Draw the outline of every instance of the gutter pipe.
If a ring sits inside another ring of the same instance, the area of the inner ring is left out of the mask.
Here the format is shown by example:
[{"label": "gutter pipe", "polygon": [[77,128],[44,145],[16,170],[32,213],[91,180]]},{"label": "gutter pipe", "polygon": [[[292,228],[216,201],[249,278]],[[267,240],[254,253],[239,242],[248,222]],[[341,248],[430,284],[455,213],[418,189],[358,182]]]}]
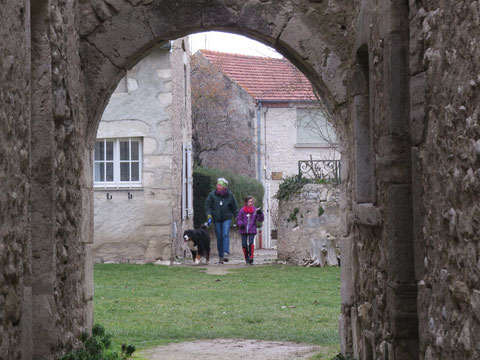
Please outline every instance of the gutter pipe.
[{"label": "gutter pipe", "polygon": [[258,181],[261,181],[262,166],[261,165],[261,117],[262,101],[258,101],[257,114],[257,147],[258,177]]}]

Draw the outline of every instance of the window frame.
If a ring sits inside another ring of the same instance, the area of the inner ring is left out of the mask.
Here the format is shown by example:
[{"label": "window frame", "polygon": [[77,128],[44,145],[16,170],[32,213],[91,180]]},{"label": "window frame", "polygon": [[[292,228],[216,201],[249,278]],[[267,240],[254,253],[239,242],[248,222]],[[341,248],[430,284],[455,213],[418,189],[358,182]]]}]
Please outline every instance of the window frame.
[{"label": "window frame", "polygon": [[[322,114],[322,110],[318,108],[314,107],[297,107],[295,115],[296,119],[295,147],[301,148],[314,147],[323,148],[330,147],[338,144],[337,136],[333,127],[328,121],[326,117]],[[318,111],[323,120],[325,125],[324,125],[327,130],[332,132],[335,137],[335,142],[329,143],[325,138],[323,141],[315,142],[299,142],[300,131],[308,131],[305,126],[301,126],[301,120],[306,117],[300,117],[300,113],[303,111]]]},{"label": "window frame", "polygon": [[[96,138],[95,145],[99,142],[103,141],[104,145],[104,160],[95,160],[95,146],[92,152],[92,157],[93,169],[92,173],[93,179],[93,184],[95,189],[117,188],[139,188],[143,187],[143,178],[142,174],[143,166],[143,137],[128,137],[110,138],[104,137],[106,138]],[[138,163],[138,181],[120,181],[121,173],[121,163],[129,163],[130,174],[129,178],[132,179],[132,163]],[[120,160],[120,143],[128,140],[129,146],[129,160]],[[95,171],[97,163],[104,163],[104,181],[95,181]],[[106,171],[106,162],[113,162],[113,181],[106,181],[107,176]],[[106,160],[106,142],[113,142],[113,160]],[[132,142],[136,141],[138,142],[138,160],[132,160],[131,156],[132,154]]]}]

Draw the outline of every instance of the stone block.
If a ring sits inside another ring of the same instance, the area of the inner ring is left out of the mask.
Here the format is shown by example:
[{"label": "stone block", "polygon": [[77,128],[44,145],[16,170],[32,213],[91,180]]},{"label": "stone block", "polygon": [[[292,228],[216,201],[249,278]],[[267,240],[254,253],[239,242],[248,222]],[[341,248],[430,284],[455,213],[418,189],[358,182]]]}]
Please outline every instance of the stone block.
[{"label": "stone block", "polygon": [[391,281],[396,281],[408,283],[414,281],[415,277],[414,260],[413,227],[412,208],[411,185],[391,185],[387,190],[387,210],[385,216],[385,236],[387,240],[388,276]]},{"label": "stone block", "polygon": [[359,357],[360,352],[361,348],[361,329],[357,313],[357,311],[356,307],[352,307],[351,310],[351,321],[352,335],[353,351],[353,355],[355,359],[358,359]]},{"label": "stone block", "polygon": [[372,204],[355,204],[353,208],[353,222],[359,224],[371,226],[379,226],[383,223],[383,219],[381,214],[380,209]]},{"label": "stone block", "polygon": [[359,271],[353,268],[352,255],[353,257],[352,248],[352,237],[345,237],[340,240],[341,272],[341,297],[342,305],[344,304],[350,307],[353,303],[355,283],[354,282],[353,273]]},{"label": "stone block", "polygon": [[417,302],[417,287],[415,283],[410,284],[402,283],[389,282],[387,290],[387,306],[389,313],[391,331],[392,331],[396,339],[418,339],[418,331]]},{"label": "stone block", "polygon": [[217,0],[208,3],[208,7],[206,5],[202,11],[202,25],[207,27],[212,25],[216,27],[221,26],[226,26],[228,27],[235,26],[239,18],[241,7],[231,2],[227,4],[226,2]]},{"label": "stone block", "polygon": [[[288,44],[292,47],[299,53],[303,53],[309,59],[311,64],[315,64],[315,70],[320,76],[322,81],[320,82],[313,77],[308,78],[315,85],[326,105],[328,109],[333,109],[336,102],[338,104],[346,102],[346,87],[344,81],[345,80],[340,55],[336,53],[335,48],[328,43],[321,37],[316,37],[312,36],[311,30],[305,22],[299,17],[290,17],[283,29],[281,22],[285,21],[284,17],[284,13],[278,13],[274,20],[279,22],[280,27],[269,26],[272,30],[267,31],[267,33],[273,32],[273,36],[278,31],[282,32],[276,44],[276,49],[281,49],[283,44]],[[303,59],[297,57],[289,56],[290,51],[286,51],[287,57],[294,65],[307,75],[311,72],[310,66],[306,66]],[[274,11],[272,6],[268,11]]]},{"label": "stone block", "polygon": [[417,146],[425,140],[427,125],[427,117],[425,111],[425,103],[424,105],[426,86],[426,72],[423,72],[410,78],[410,100],[411,136],[413,145]]},{"label": "stone block", "polygon": [[167,170],[171,171],[173,166],[171,156],[161,155],[145,155],[143,159],[144,161],[144,166],[145,170],[155,171],[158,172],[158,170]]},{"label": "stone block", "polygon": [[355,130],[355,181],[356,201],[359,203],[366,203],[373,202],[373,176],[371,132],[371,128],[369,106],[369,101],[368,97],[361,95],[354,96],[352,113]]},{"label": "stone block", "polygon": [[32,317],[33,319],[32,310],[32,287],[24,287],[23,302],[22,306],[21,325],[21,346],[20,344],[22,355],[21,360],[28,360],[33,358],[33,350]]},{"label": "stone block", "polygon": [[478,322],[480,322],[480,290],[474,289],[472,291],[470,302],[471,307],[474,314]]},{"label": "stone block", "polygon": [[123,68],[128,68],[134,65],[138,61],[138,57],[144,53],[144,46],[153,43],[155,39],[146,16],[142,7],[131,7],[131,11],[123,11],[117,14],[109,21],[103,22],[96,30],[96,31],[88,36],[89,42],[94,45],[97,49],[102,49],[102,53],[116,66]]},{"label": "stone block", "polygon": [[403,1],[399,0],[388,0],[379,2],[380,6],[378,13],[379,15],[377,19],[379,28],[379,36],[383,39],[392,33],[406,31],[409,26],[409,11],[408,2]]},{"label": "stone block", "polygon": [[432,290],[424,285],[419,287],[418,293],[417,310],[419,326],[419,343],[420,351],[424,353],[428,346],[430,338],[429,337],[429,310],[431,303]]},{"label": "stone block", "polygon": [[172,76],[172,70],[170,69],[158,69],[156,72],[157,76],[161,79],[170,79]]},{"label": "stone block", "polygon": [[144,156],[147,155],[152,155],[157,153],[158,147],[158,142],[156,138],[152,137],[144,137],[143,146],[143,152]]},{"label": "stone block", "polygon": [[162,93],[157,96],[157,100],[158,100],[160,106],[170,106],[172,103],[172,94],[169,92],[165,93]]},{"label": "stone block", "polygon": [[415,259],[415,272],[416,280],[419,281],[424,278],[425,269],[424,260],[426,251],[425,246],[425,240],[423,231],[425,211],[423,200],[424,190],[423,192],[422,179],[423,171],[418,148],[412,148],[412,184],[413,216],[413,235]]},{"label": "stone block", "polygon": [[[97,134],[97,138],[101,138],[108,137],[112,138],[119,137],[141,137],[149,135],[150,130],[148,124],[140,120],[129,120],[123,117],[127,115],[121,108],[113,109],[109,107],[104,114],[102,121],[100,123]],[[120,119],[118,120],[112,121],[112,119]]]},{"label": "stone block", "polygon": [[84,297],[83,300],[87,302],[89,301],[93,301],[94,288],[93,277],[93,271],[94,261],[93,252],[93,248],[91,244],[87,244],[85,247],[85,257],[84,272],[83,293]]},{"label": "stone block", "polygon": [[408,55],[408,32],[389,34],[384,41],[384,78],[385,96],[387,100],[385,117],[388,127],[388,132],[391,137],[390,154],[395,155],[398,151],[398,146],[402,146],[403,142],[409,142],[410,116],[408,111],[409,107],[409,90],[408,86],[409,80]]},{"label": "stone block", "polygon": [[[32,331],[34,348],[33,349],[33,358],[49,358],[51,354],[51,348],[56,343],[55,320],[55,302],[53,294],[40,294],[36,295],[34,294],[32,298],[32,308],[34,312]],[[37,330],[42,329],[42,332]]]}]

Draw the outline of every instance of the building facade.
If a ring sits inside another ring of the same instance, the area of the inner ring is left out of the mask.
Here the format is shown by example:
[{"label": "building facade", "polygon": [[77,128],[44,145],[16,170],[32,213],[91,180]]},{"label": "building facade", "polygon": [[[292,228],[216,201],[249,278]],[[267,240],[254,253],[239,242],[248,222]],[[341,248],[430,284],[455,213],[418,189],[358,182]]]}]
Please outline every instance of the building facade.
[{"label": "building facade", "polygon": [[184,229],[191,226],[193,215],[192,197],[191,120],[188,47],[185,38],[170,42],[154,50],[136,65],[121,79],[106,108],[98,129],[93,157],[94,207],[94,259],[98,262],[168,262],[179,253]]},{"label": "building facade", "polygon": [[[230,87],[229,96],[224,100],[244,109],[249,109],[250,117],[238,117],[235,121],[252,129],[251,134],[252,150],[248,159],[254,158],[255,171],[254,176],[263,183],[265,190],[263,205],[266,217],[262,230],[262,237],[257,236],[256,245],[268,248],[276,246],[276,233],[278,221],[278,201],[274,198],[280,183],[287,177],[299,174],[299,160],[339,160],[340,156],[335,131],[328,121],[323,105],[314,93],[311,85],[304,75],[284,58],[278,59],[225,53],[202,50],[196,56],[202,56],[209,60],[213,68],[224,74],[224,81],[234,83]],[[214,167],[220,167],[213,157],[206,161]],[[231,165],[230,170],[238,170]]]}]

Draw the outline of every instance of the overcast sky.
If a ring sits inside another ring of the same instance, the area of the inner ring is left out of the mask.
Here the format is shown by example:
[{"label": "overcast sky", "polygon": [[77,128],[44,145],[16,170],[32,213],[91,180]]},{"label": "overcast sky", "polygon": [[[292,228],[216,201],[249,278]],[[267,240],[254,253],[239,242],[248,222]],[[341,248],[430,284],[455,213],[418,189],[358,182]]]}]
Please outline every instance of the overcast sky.
[{"label": "overcast sky", "polygon": [[272,57],[281,58],[282,56],[273,49],[262,44],[256,41],[243,36],[234,34],[210,31],[210,32],[199,33],[190,35],[190,49],[192,54],[200,49],[204,49],[223,52],[266,57]]}]

